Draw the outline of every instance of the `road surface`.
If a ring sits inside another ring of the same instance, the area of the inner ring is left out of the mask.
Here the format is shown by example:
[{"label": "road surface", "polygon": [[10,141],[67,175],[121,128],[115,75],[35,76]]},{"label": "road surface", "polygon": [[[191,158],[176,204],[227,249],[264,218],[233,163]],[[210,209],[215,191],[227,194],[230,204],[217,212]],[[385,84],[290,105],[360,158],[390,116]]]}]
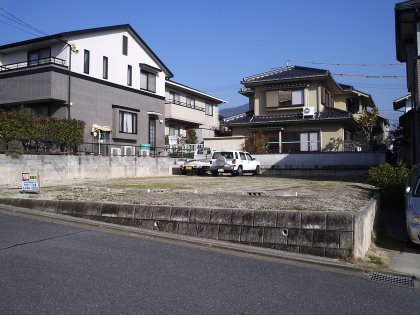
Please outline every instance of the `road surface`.
[{"label": "road surface", "polygon": [[100,230],[81,225],[59,224],[31,218],[10,215],[2,213],[0,217],[0,314],[321,314],[420,314],[420,289],[372,281],[362,274],[340,272],[307,265],[298,265],[287,262],[217,251],[204,247],[170,243],[104,230]]}]

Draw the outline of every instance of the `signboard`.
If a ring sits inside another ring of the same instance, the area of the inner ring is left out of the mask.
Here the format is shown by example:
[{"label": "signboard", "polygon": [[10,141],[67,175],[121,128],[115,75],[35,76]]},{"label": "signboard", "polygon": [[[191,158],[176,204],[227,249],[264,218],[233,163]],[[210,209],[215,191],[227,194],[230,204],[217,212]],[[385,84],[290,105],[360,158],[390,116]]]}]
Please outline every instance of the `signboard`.
[{"label": "signboard", "polygon": [[22,187],[22,192],[26,192],[39,193],[40,187],[39,180],[39,176],[37,172],[23,172],[21,173]]}]

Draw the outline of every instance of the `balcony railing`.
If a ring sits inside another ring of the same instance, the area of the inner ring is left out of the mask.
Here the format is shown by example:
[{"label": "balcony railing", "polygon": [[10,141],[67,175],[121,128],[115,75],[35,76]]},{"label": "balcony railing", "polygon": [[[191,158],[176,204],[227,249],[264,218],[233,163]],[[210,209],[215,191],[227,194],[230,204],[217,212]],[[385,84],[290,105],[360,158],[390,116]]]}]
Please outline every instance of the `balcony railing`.
[{"label": "balcony railing", "polygon": [[177,100],[171,99],[166,99],[165,102],[165,104],[173,104],[189,108],[200,111],[205,112],[205,108],[203,107],[197,106],[194,104],[190,104],[182,102]]},{"label": "balcony railing", "polygon": [[62,59],[54,57],[46,57],[48,58],[43,58],[34,60],[26,61],[15,63],[4,65],[0,65],[0,72],[13,70],[31,67],[46,65],[51,64],[57,65],[61,66],[66,67],[66,61]]}]

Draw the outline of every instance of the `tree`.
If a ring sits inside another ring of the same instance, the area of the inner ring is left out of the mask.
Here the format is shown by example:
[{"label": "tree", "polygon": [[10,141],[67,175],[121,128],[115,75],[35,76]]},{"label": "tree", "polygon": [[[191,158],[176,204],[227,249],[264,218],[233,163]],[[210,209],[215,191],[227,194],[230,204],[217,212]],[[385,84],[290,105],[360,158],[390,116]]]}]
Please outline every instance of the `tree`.
[{"label": "tree", "polygon": [[246,136],[244,148],[248,152],[257,154],[262,153],[267,153],[268,138],[263,132],[259,131],[260,132],[256,132],[250,133]]},{"label": "tree", "polygon": [[196,144],[198,140],[195,129],[187,129],[186,134],[186,143],[189,144]]},{"label": "tree", "polygon": [[372,148],[375,140],[375,137],[374,130],[377,125],[379,116],[379,112],[377,108],[375,106],[370,112],[366,111],[362,113],[358,119],[359,124],[366,141],[370,149]]}]

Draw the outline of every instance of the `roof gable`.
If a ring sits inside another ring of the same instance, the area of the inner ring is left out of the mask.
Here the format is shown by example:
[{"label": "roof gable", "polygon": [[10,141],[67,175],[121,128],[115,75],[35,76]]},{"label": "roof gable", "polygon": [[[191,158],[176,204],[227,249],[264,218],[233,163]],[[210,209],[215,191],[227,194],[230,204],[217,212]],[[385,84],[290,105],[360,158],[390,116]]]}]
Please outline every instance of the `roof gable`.
[{"label": "roof gable", "polygon": [[130,24],[121,24],[123,25],[118,25],[103,27],[94,28],[72,31],[59,33],[52,35],[41,37],[36,38],[19,42],[12,43],[0,46],[0,52],[11,49],[26,45],[34,44],[39,42],[55,40],[66,42],[68,38],[73,36],[82,35],[115,30],[127,30],[133,37],[145,50],[156,62],[163,70],[169,78],[174,76],[173,74],[153,51],[140,36],[131,26]]}]

